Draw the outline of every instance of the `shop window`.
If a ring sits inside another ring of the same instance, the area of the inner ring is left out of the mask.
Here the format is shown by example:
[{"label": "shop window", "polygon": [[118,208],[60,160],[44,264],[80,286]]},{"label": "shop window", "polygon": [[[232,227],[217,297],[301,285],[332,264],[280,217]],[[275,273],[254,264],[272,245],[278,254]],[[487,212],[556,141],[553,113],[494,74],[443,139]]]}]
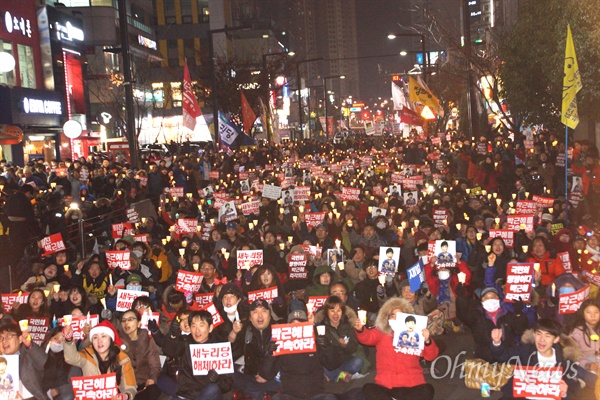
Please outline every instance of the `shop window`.
[{"label": "shop window", "polygon": [[19,71],[21,82],[21,87],[32,88],[36,88],[36,84],[35,69],[32,47],[20,44],[18,44]]},{"label": "shop window", "polygon": [[[11,71],[2,73],[0,71],[0,84],[12,85],[16,85],[15,69]],[[0,52],[5,52],[10,54],[14,56],[12,47],[12,43],[0,40]]]},{"label": "shop window", "polygon": [[173,103],[173,107],[182,107],[182,99],[181,82],[172,82],[170,83],[171,87],[171,90]]}]

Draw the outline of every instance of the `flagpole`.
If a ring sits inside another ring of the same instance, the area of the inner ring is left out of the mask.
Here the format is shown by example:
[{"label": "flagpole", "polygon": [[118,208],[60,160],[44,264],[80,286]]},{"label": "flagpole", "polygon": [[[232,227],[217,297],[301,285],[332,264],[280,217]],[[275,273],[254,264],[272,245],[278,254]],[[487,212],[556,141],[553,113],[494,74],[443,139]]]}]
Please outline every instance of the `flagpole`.
[{"label": "flagpole", "polygon": [[568,157],[569,149],[568,126],[565,126],[565,221],[568,226],[569,218],[568,209],[570,205],[568,196],[569,192],[568,183]]}]

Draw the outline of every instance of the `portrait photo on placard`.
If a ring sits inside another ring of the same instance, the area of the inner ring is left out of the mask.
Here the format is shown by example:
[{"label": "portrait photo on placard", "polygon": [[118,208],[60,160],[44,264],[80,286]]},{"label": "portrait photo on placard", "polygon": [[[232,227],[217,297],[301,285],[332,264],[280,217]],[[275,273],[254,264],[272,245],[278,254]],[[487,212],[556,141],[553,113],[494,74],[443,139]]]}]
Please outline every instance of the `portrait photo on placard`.
[{"label": "portrait photo on placard", "polygon": [[449,240],[437,240],[435,244],[434,253],[437,258],[436,263],[436,268],[454,268],[456,265],[456,242]]},{"label": "portrait photo on placard", "polygon": [[371,213],[371,218],[375,219],[376,218],[380,216],[385,216],[387,213],[387,209],[383,208],[375,207],[373,207]]},{"label": "portrait photo on placard", "polygon": [[0,355],[0,398],[13,399],[17,398],[16,395],[19,389],[19,354],[13,355]]},{"label": "portrait photo on placard", "polygon": [[341,249],[328,249],[327,252],[327,256],[328,264],[331,268],[333,271],[337,267],[338,263],[343,262],[344,262],[343,254],[343,250]]},{"label": "portrait photo on placard", "polygon": [[223,205],[219,210],[219,219],[223,222],[228,222],[236,219],[237,217],[237,212],[236,207],[233,201],[231,201],[223,204]]},{"label": "portrait photo on placard", "polygon": [[312,182],[312,177],[310,172],[306,171],[303,174],[303,176],[302,181],[304,186],[311,186]]},{"label": "portrait photo on placard", "polygon": [[240,181],[240,191],[243,193],[249,193],[250,191],[250,187],[248,178]]},{"label": "portrait photo on placard", "polygon": [[283,205],[286,206],[292,206],[294,202],[294,189],[287,189],[282,191],[282,197]]},{"label": "portrait photo on placard", "polygon": [[424,338],[422,332],[427,326],[427,316],[423,316],[403,313],[396,313],[396,319],[389,322],[394,332],[393,341],[395,347],[403,347],[417,349],[424,349]]},{"label": "portrait photo on placard", "polygon": [[403,194],[404,202],[405,206],[413,206],[417,205],[418,201],[418,192],[416,191],[412,191],[410,192],[406,192]]},{"label": "portrait photo on placard", "polygon": [[390,274],[396,274],[400,258],[400,247],[391,247],[383,246],[379,248],[379,264],[378,268],[381,273]]},{"label": "portrait photo on placard", "polygon": [[575,176],[574,178],[573,176],[573,182],[572,186],[571,191],[572,192],[580,193],[583,192],[582,178],[580,177]]},{"label": "portrait photo on placard", "polygon": [[214,191],[214,189],[209,185],[203,189],[204,195],[206,197],[210,197]]},{"label": "portrait photo on placard", "polygon": [[401,185],[399,184],[393,184],[388,187],[388,192],[389,196],[401,196],[402,194]]}]

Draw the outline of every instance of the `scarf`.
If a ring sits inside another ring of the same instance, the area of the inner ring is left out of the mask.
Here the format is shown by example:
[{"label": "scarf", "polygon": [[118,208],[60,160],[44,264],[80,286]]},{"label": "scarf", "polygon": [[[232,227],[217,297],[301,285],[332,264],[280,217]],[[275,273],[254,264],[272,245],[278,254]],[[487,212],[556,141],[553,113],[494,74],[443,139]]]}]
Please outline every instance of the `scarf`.
[{"label": "scarf", "polygon": [[438,299],[437,299],[439,304],[445,303],[449,303],[451,301],[450,294],[450,279],[445,279],[447,280],[439,280],[440,284],[438,292]]},{"label": "scarf", "polygon": [[586,245],[586,249],[591,256],[591,259],[596,262],[600,262],[600,247],[595,249],[588,245]]}]

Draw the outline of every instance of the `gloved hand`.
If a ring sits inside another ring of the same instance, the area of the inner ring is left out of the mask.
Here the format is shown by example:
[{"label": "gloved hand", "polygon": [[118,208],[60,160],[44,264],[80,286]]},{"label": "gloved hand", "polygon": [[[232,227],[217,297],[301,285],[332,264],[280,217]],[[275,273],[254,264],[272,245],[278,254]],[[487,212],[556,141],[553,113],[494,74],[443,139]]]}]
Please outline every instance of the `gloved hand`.
[{"label": "gloved hand", "polygon": [[379,285],[378,285],[376,289],[377,296],[378,298],[382,298],[385,297],[385,288],[383,286]]},{"label": "gloved hand", "polygon": [[421,285],[420,290],[420,294],[425,295],[429,290],[429,288],[427,282],[423,282]]},{"label": "gloved hand", "polygon": [[330,343],[329,339],[325,336],[317,336],[316,341],[317,345],[324,348],[328,347],[330,344]]},{"label": "gloved hand", "polygon": [[211,369],[210,371],[209,369],[207,376],[210,382],[212,383],[216,383],[219,379],[219,375],[216,371]]},{"label": "gloved hand", "polygon": [[272,354],[277,351],[278,347],[278,346],[277,342],[273,341],[271,341],[267,347],[268,352],[270,355],[274,355]]},{"label": "gloved hand", "polygon": [[151,334],[154,335],[159,331],[159,327],[156,321],[154,320],[149,320],[148,323],[148,329]]},{"label": "gloved hand", "polygon": [[523,301],[522,301],[520,297],[519,300],[518,300],[513,303],[514,313],[517,315],[522,314],[523,310],[525,305]]},{"label": "gloved hand", "polygon": [[112,314],[111,310],[107,309],[103,309],[100,315],[103,320],[111,320],[112,318]]},{"label": "gloved hand", "polygon": [[181,334],[181,330],[179,318],[177,317],[175,317],[172,321],[169,330],[169,332],[171,336],[178,336]]},{"label": "gloved hand", "polygon": [[466,290],[463,284],[459,282],[456,286],[456,292],[459,297],[465,297],[466,293]]}]

